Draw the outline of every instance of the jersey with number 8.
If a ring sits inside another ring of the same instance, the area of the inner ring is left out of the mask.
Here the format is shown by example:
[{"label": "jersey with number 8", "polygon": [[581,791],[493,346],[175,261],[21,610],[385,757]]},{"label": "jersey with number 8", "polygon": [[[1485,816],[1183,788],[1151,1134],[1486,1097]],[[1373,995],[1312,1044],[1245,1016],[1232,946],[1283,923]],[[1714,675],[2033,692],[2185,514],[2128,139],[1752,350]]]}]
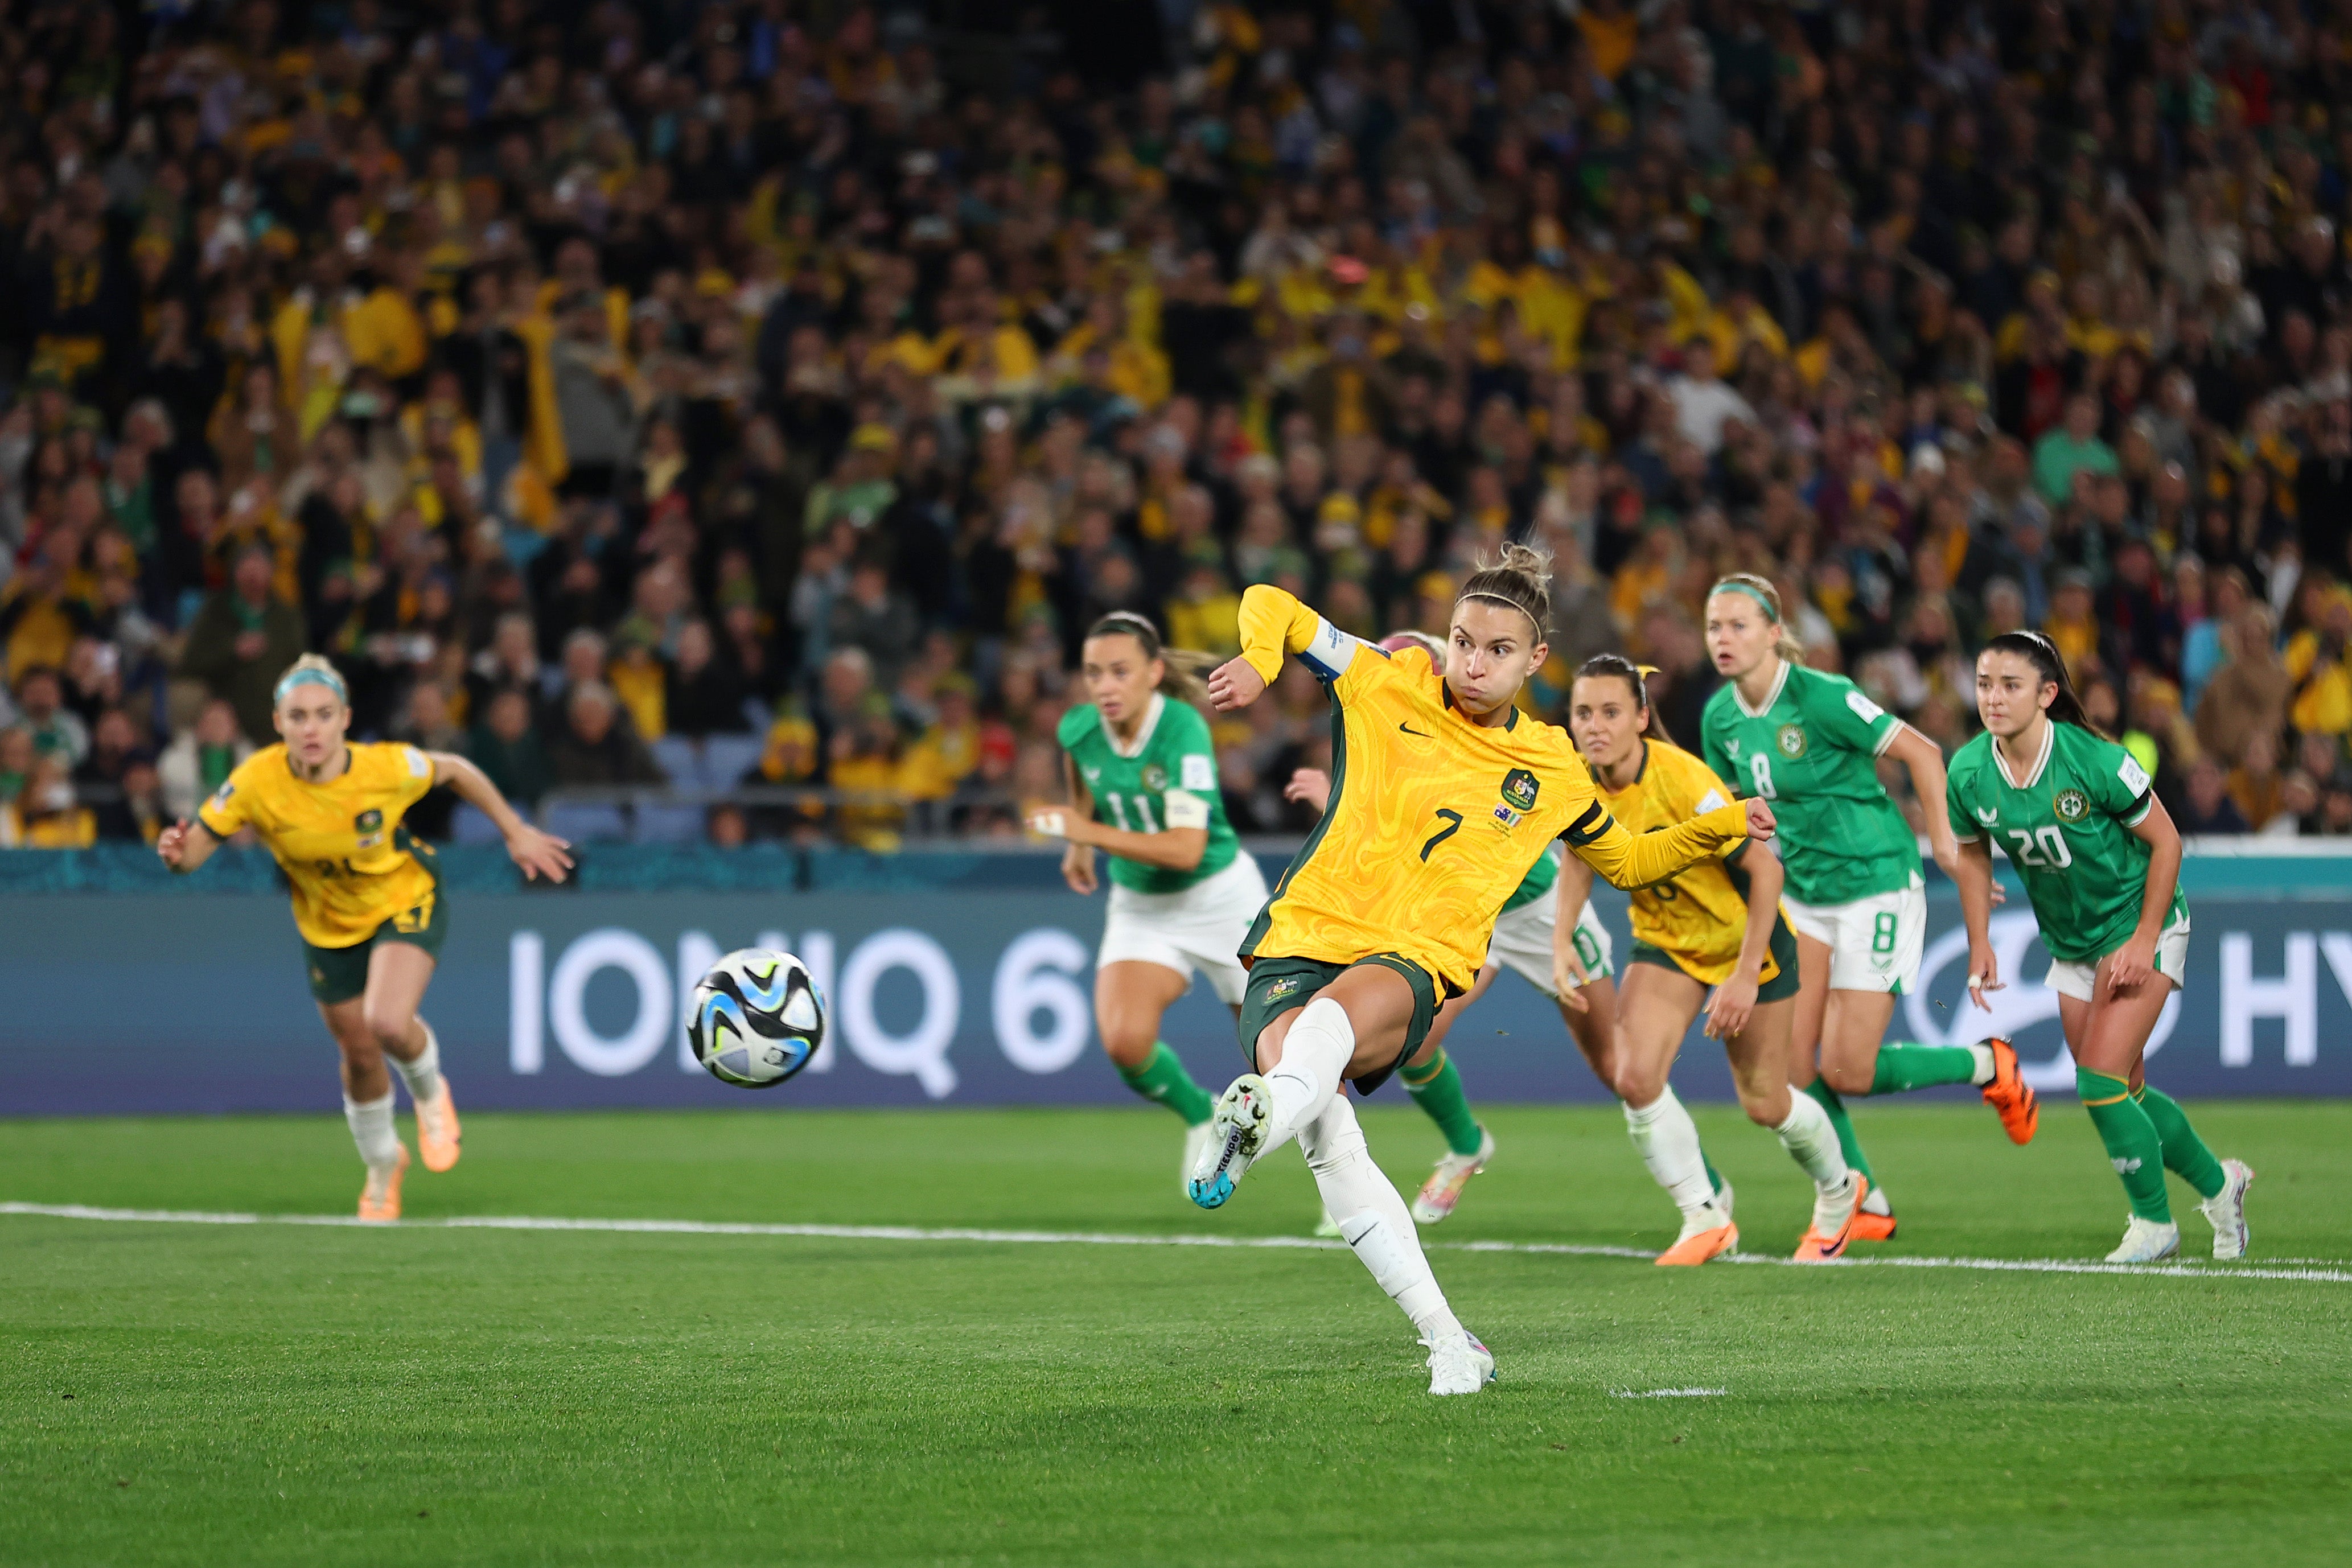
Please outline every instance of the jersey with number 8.
[{"label": "jersey with number 8", "polygon": [[1750,711],[1733,683],[1725,685],[1709,699],[1701,720],[1703,758],[1739,795],[1770,801],[1780,826],[1778,843],[1786,870],[1788,897],[1806,904],[1838,905],[1909,887],[1921,870],[1916,840],[1876,777],[1875,759],[1889,746],[1901,725],[1845,678],[1784,663],[1780,678],[1760,711]]},{"label": "jersey with number 8", "polygon": [[1200,863],[1191,871],[1178,871],[1110,856],[1108,871],[1112,883],[1150,894],[1184,891],[1224,869],[1234,858],[1239,845],[1223,807],[1211,735],[1204,716],[1191,706],[1153,694],[1133,751],[1121,752],[1092,704],[1074,706],[1062,717],[1056,733],[1092,799],[1095,820],[1119,830],[1147,834],[1181,828],[1206,828],[1209,841]]},{"label": "jersey with number 8", "polygon": [[[2151,851],[2131,830],[2154,809],[2149,777],[2129,752],[2076,725],[2051,722],[2034,767],[2014,784],[1989,734],[1979,734],[1955,755],[1948,777],[1948,814],[1956,836],[1963,842],[1989,837],[2007,853],[2023,882],[2040,926],[2042,942],[2054,960],[2090,965],[2124,946],[2138,924]],[[2186,919],[2186,901],[2176,887],[2168,923]]]}]

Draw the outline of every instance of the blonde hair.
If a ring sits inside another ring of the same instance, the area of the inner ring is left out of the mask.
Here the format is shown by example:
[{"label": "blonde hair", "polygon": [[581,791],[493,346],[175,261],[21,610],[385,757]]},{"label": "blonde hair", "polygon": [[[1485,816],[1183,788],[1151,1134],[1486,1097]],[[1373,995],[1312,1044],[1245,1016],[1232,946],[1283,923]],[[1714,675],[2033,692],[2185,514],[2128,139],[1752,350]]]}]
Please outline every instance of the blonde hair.
[{"label": "blonde hair", "polygon": [[1479,564],[1465,582],[1456,597],[1456,609],[1464,600],[1480,599],[1509,605],[1524,613],[1531,622],[1537,643],[1547,641],[1550,612],[1551,558],[1548,553],[1523,544],[1506,543],[1494,559]]},{"label": "blonde hair", "polygon": [[273,688],[273,706],[283,702],[294,687],[305,684],[318,684],[330,689],[346,708],[351,705],[346,681],[330,660],[317,653],[306,653],[300,656],[281,674]]},{"label": "blonde hair", "polygon": [[1220,662],[1214,654],[1194,650],[1168,648],[1163,644],[1157,628],[1148,617],[1132,612],[1118,611],[1104,615],[1087,632],[1087,640],[1113,635],[1128,635],[1138,642],[1147,660],[1160,660],[1164,669],[1156,689],[1171,697],[1203,710],[1210,705],[1206,676]]},{"label": "blonde hair", "polygon": [[1775,628],[1774,652],[1789,664],[1802,664],[1805,659],[1804,645],[1784,617],[1780,594],[1769,580],[1757,573],[1737,572],[1721,577],[1709,590],[1708,599],[1728,592],[1752,599],[1763,608]]}]

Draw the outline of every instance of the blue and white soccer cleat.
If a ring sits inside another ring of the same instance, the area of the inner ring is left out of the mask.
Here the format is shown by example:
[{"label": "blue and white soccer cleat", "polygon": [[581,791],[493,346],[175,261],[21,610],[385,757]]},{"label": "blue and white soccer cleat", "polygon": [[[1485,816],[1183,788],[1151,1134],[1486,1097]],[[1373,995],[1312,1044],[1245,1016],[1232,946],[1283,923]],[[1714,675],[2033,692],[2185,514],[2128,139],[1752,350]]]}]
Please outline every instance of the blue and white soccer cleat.
[{"label": "blue and white soccer cleat", "polygon": [[2214,1231],[2213,1256],[2217,1260],[2235,1260],[2245,1255],[2249,1236],[2244,1212],[2245,1197],[2256,1173],[2242,1161],[2230,1157],[2221,1162],[2226,1178],[2222,1191],[2201,1204],[2200,1209],[2211,1224]]},{"label": "blue and white soccer cleat", "polygon": [[1262,1076],[1251,1072],[1234,1080],[1220,1097],[1210,1124],[1211,1132],[1187,1183],[1188,1195],[1198,1207],[1213,1210],[1229,1200],[1240,1178],[1265,1147],[1265,1129],[1272,1113],[1269,1086]]},{"label": "blue and white soccer cleat", "polygon": [[2128,1217],[2126,1230],[2121,1243],[2104,1260],[2112,1263],[2144,1263],[2158,1261],[2178,1253],[2179,1241],[2178,1227],[2175,1223],[2151,1221],[2136,1215]]}]

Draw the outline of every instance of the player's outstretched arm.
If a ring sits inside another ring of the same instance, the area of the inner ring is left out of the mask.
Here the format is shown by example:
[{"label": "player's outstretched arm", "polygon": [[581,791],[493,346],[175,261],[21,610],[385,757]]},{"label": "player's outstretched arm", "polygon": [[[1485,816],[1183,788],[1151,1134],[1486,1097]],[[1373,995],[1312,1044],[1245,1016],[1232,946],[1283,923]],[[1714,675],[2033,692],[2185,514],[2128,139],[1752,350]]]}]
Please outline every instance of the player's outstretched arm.
[{"label": "player's outstretched arm", "polygon": [[1697,862],[1748,839],[1768,839],[1775,827],[1769,809],[1759,800],[1737,802],[1697,815],[1665,830],[1636,835],[1625,830],[1597,800],[1562,836],[1575,854],[1620,888],[1629,890],[1667,879]]},{"label": "player's outstretched arm", "polygon": [[485,813],[499,829],[510,856],[530,880],[541,876],[557,883],[564,881],[573,866],[569,842],[546,833],[522,820],[490,779],[471,760],[453,753],[428,752],[427,757],[435,770],[436,780],[449,787],[460,799]]},{"label": "player's outstretched arm", "polygon": [[1885,747],[1884,755],[1901,763],[1908,770],[1917,800],[1923,808],[1932,856],[1947,874],[1957,879],[1960,862],[1956,838],[1941,807],[1947,797],[1948,777],[1944,756],[1936,742],[1908,725],[1900,725]]},{"label": "player's outstretched arm", "polygon": [[1581,859],[1569,857],[1561,866],[1556,887],[1557,903],[1553,936],[1553,979],[1561,1004],[1578,1012],[1589,1011],[1590,1005],[1581,989],[1591,981],[1575,945],[1575,933],[1589,897],[1594,873]]},{"label": "player's outstretched arm", "polygon": [[1743,1033],[1751,1019],[1760,987],[1760,969],[1769,953],[1786,873],[1776,856],[1752,840],[1727,859],[1749,878],[1746,899],[1748,909],[1741,946],[1733,974],[1717,986],[1706,1007],[1706,1034],[1727,1040]]},{"label": "player's outstretched arm", "polygon": [[2116,954],[2108,972],[2109,994],[2122,993],[2148,979],[2155,971],[2158,940],[2168,919],[2183,856],[2182,840],[2166,808],[2150,794],[2147,812],[2128,830],[2150,846],[2151,854],[2146,872],[2141,913],[2133,936]]},{"label": "player's outstretched arm", "polygon": [[[1070,807],[1045,806],[1033,809],[1027,816],[1032,830],[1046,836],[1065,839],[1073,848],[1097,849],[1118,858],[1180,872],[1195,870],[1205,854],[1209,835],[1206,826],[1172,826],[1160,831],[1146,833],[1118,829],[1084,816]],[[1087,873],[1091,885],[1091,862]]]},{"label": "player's outstretched arm", "polygon": [[175,873],[192,873],[209,859],[221,841],[202,821],[182,820],[163,830],[155,845],[159,857]]},{"label": "player's outstretched arm", "polygon": [[1359,645],[1353,639],[1328,628],[1318,614],[1285,590],[1260,583],[1244,591],[1238,617],[1242,654],[1212,671],[1208,683],[1212,706],[1221,713],[1250,706],[1280,674],[1286,655],[1307,653],[1327,633],[1331,645],[1309,659],[1327,680],[1341,674]]}]

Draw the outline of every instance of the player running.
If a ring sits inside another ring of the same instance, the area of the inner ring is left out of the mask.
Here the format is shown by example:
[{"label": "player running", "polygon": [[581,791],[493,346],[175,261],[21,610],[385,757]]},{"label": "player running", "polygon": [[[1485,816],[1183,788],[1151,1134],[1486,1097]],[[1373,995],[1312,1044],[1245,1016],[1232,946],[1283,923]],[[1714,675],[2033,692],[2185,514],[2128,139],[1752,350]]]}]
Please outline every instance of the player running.
[{"label": "player running", "polygon": [[1460,1324],[1433,1278],[1402,1200],[1370,1156],[1344,1084],[1370,1093],[1423,1046],[1441,1000],[1468,988],[1502,903],[1556,837],[1622,883],[1652,883],[1749,834],[1771,831],[1769,808],[1728,806],[1661,833],[1636,837],[1610,819],[1565,734],[1512,706],[1528,674],[1547,654],[1539,629],[1549,623],[1548,572],[1541,556],[1513,545],[1499,564],[1471,573],[1454,607],[1444,674],[1419,658],[1394,659],[1333,627],[1278,588],[1252,586],[1240,609],[1243,653],[1211,675],[1211,698],[1221,712],[1248,706],[1296,654],[1328,686],[1334,705],[1332,800],[1243,944],[1251,972],[1238,1034],[1253,1067],[1219,1097],[1211,1141],[1189,1185],[1202,1207],[1223,1205],[1255,1159],[1298,1136],[1326,1207],[1376,1281],[1411,1318],[1428,1349],[1433,1395],[1473,1394],[1493,1377],[1494,1357]]},{"label": "player running", "polygon": [[1179,1181],[1186,1181],[1208,1138],[1213,1103],[1159,1035],[1164,1009],[1185,993],[1197,965],[1223,1000],[1239,1011],[1247,975],[1234,953],[1267,894],[1255,858],[1242,852],[1223,810],[1211,733],[1197,704],[1207,699],[1195,654],[1164,649],[1150,621],[1123,611],[1098,620],[1083,643],[1082,672],[1090,701],[1066,712],[1057,728],[1071,806],[1035,807],[1029,815],[1034,831],[1066,841],[1062,873],[1071,889],[1085,895],[1096,891],[1095,851],[1108,855],[1109,895],[1095,982],[1095,1015],[1105,1051],[1129,1089],[1174,1111],[1188,1125]]},{"label": "player running", "polygon": [[[1397,1073],[1408,1093],[1446,1138],[1447,1148],[1412,1205],[1412,1217],[1424,1227],[1449,1218],[1471,1177],[1486,1169],[1495,1152],[1495,1140],[1471,1111],[1460,1074],[1443,1047],[1454,1020],[1487,990],[1507,966],[1556,1002],[1573,1041],[1601,1082],[1614,1086],[1618,1006],[1610,936],[1581,890],[1571,902],[1560,886],[1561,850],[1554,844],[1540,856],[1497,915],[1486,956],[1470,989],[1442,1006],[1423,1046]],[[1297,769],[1284,794],[1321,812],[1328,803],[1329,778],[1318,768]],[[1383,639],[1378,646],[1393,653],[1422,648],[1442,673],[1445,645],[1431,634],[1406,631]],[[1696,1144],[1697,1131],[1669,1087],[1655,1107],[1657,1123],[1679,1123],[1667,1135]],[[1734,1195],[1709,1164],[1706,1167],[1716,1202],[1728,1214]],[[1337,1237],[1338,1224],[1327,1212],[1316,1233]]]},{"label": "player running", "polygon": [[[1922,803],[1942,800],[1947,779],[1936,743],[1880,708],[1846,678],[1805,668],[1801,646],[1783,622],[1778,591],[1765,579],[1742,572],[1718,580],[1706,603],[1710,655],[1727,683],[1710,698],[1702,715],[1702,752],[1709,767],[1738,792],[1769,801],[1786,821],[1780,845],[1787,880],[1782,904],[1798,940],[1801,979],[1790,1059],[1790,1082],[1820,1103],[1837,1130],[1845,1162],[1865,1178],[1867,1193],[1851,1239],[1879,1240],[1893,1237],[1897,1222],[1854,1134],[1840,1095],[1895,1093],[1945,1084],[1976,1084],[2014,1144],[2029,1143],[2038,1124],[2038,1103],[2005,1040],[1958,1048],[1883,1041],[1897,997],[1916,984],[1924,941],[1926,902],[1916,840],[1876,776],[1875,758],[1889,756],[1906,768]],[[1930,813],[1927,825],[1936,862],[1951,875],[1958,866],[1957,848],[1941,813]]]},{"label": "player running", "polygon": [[2053,961],[2045,984],[2059,994],[2062,1030],[2077,1065],[2077,1089],[2130,1199],[2126,1231],[2107,1262],[2154,1262],[2179,1249],[2163,1173],[2176,1171],[2200,1194],[2217,1260],[2242,1258],[2249,1240],[2243,1202],[2255,1173],[2239,1159],[2216,1160],[2176,1102],[2145,1083],[2144,1051],[2167,999],[2183,982],[2191,921],[2177,883],[2182,852],[2179,835],[2137,759],[2090,727],[2054,643],[2036,632],[1996,635],[1978,657],[1977,696],[1985,729],[1954,757],[1948,789],[1948,826],[1962,848],[1958,885],[1970,949],[1969,994],[1979,1007],[2002,984],[1989,932],[1992,884],[1990,841],[2000,841],[2022,881]]},{"label": "player running", "polygon": [[[1633,942],[1619,1000],[1619,1030],[1612,1086],[1625,1104],[1629,1132],[1648,1170],[1683,1212],[1681,1233],[1658,1265],[1699,1265],[1738,1245],[1727,1186],[1718,1189],[1687,1113],[1674,1097],[1668,1077],[1685,1031],[1705,1009],[1706,1034],[1723,1040],[1740,1103],[1752,1121],[1771,1130],[1816,1185],[1815,1212],[1794,1256],[1801,1262],[1823,1262],[1843,1254],[1867,1179],[1848,1167],[1825,1110],[1788,1084],[1787,1047],[1800,983],[1796,940],[1779,908],[1783,869],[1770,851],[1753,841],[1632,892]],[[1571,688],[1570,723],[1605,806],[1630,831],[1659,831],[1724,804],[1723,784],[1700,760],[1670,743],[1649,704],[1643,672],[1620,655],[1603,653],[1585,662]],[[1562,902],[1585,895],[1591,872],[1580,862],[1564,872]]]},{"label": "player running", "polygon": [[162,831],[156,852],[174,873],[193,873],[242,827],[252,827],[288,877],[313,996],[340,1051],[346,1117],[368,1174],[357,1207],[361,1220],[389,1221],[400,1218],[402,1180],[411,1158],[394,1124],[394,1095],[384,1060],[397,1068],[415,1103],[418,1150],[428,1171],[446,1172],[459,1159],[461,1130],[433,1031],[417,1012],[446,939],[448,919],[431,852],[401,825],[403,813],[436,784],[445,784],[498,824],[511,857],[526,874],[561,882],[572,866],[567,844],[525,823],[480,769],[463,757],[398,744],[347,744],[350,714],[346,684],[328,660],[306,653],[277,683],[273,722],[283,741],[250,756],[199,809],[194,823],[183,821]]}]

